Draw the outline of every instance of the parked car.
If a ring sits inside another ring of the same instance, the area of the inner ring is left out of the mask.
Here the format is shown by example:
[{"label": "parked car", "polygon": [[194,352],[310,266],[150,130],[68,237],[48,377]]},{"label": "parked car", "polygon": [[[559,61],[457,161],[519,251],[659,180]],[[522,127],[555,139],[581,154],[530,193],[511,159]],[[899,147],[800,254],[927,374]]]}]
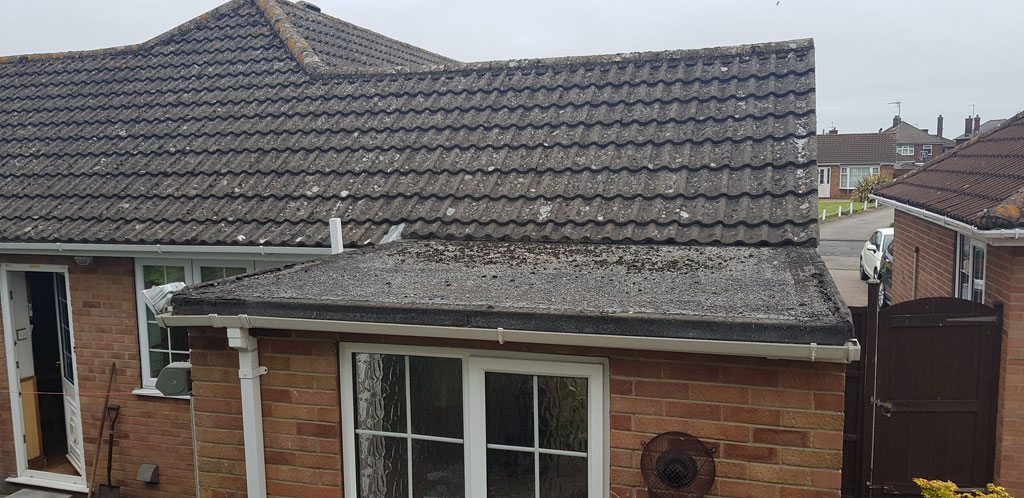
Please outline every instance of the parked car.
[{"label": "parked car", "polygon": [[893,262],[893,251],[894,237],[889,237],[888,242],[884,247],[882,261],[879,271],[878,278],[882,284],[879,287],[879,308],[892,304],[892,284]]},{"label": "parked car", "polygon": [[860,279],[865,280],[878,277],[883,258],[884,249],[892,239],[894,234],[894,228],[879,228],[872,235],[865,243],[860,256]]}]

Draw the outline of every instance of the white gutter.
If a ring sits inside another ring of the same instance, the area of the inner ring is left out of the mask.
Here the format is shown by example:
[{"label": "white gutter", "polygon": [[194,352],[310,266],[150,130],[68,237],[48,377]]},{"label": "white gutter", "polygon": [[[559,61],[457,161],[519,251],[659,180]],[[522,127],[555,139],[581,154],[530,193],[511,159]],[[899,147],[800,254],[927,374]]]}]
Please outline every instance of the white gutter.
[{"label": "white gutter", "polygon": [[186,315],[163,314],[156,317],[161,327],[184,327],[249,328],[318,331],[344,333],[476,340],[491,339],[501,344],[508,342],[680,352],[841,363],[860,360],[861,348],[856,339],[850,339],[845,345],[792,344],[651,337],[639,337],[516,330],[432,326],[401,324],[252,316]]},{"label": "white gutter", "polygon": [[267,498],[266,484],[264,440],[263,435],[263,422],[260,385],[260,376],[267,373],[267,368],[259,365],[257,339],[249,335],[249,329],[240,327],[227,327],[229,346],[238,351],[240,388],[244,432],[244,450],[247,484],[246,497]]},{"label": "white gutter", "polygon": [[0,253],[99,256],[119,256],[128,257],[132,256],[175,255],[246,255],[272,258],[276,256],[284,257],[307,256],[313,257],[331,254],[331,248],[306,248],[267,246],[215,246],[193,245],[158,245],[68,243],[67,243],[0,243]]},{"label": "white gutter", "polygon": [[997,229],[985,230],[952,218],[872,194],[870,198],[879,202],[893,207],[897,210],[905,212],[978,239],[984,239],[988,244],[998,246],[1015,246],[1024,245],[1024,229],[1017,228],[1013,229]]}]

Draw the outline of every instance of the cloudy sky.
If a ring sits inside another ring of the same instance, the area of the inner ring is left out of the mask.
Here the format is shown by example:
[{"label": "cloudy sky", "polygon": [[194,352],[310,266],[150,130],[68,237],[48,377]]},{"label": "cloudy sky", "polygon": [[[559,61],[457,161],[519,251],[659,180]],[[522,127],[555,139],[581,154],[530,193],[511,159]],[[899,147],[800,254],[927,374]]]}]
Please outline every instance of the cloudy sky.
[{"label": "cloudy sky", "polygon": [[[1024,80],[1024,3],[1017,0],[674,0],[517,0],[511,1],[451,0],[313,0],[326,13],[459,60],[472,61],[691,48],[813,37],[816,44],[819,131],[834,125],[842,132],[865,132],[888,126],[897,107],[888,103],[901,100],[903,120],[934,131],[937,114],[945,115],[945,137],[952,138],[963,131],[963,120],[975,105],[983,120],[1008,117],[1024,109],[1024,95],[1019,82]],[[45,0],[7,4],[0,36],[0,55],[90,49],[141,42],[219,5],[221,0]]]}]

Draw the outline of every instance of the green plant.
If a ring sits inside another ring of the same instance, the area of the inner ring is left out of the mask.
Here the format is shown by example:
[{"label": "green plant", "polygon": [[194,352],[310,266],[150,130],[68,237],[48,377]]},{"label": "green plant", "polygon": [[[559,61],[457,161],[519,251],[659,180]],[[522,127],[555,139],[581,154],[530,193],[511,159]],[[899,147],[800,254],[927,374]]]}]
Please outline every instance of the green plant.
[{"label": "green plant", "polygon": [[987,484],[986,488],[987,492],[976,491],[972,492],[959,493],[957,485],[951,481],[931,480],[916,478],[912,480],[921,488],[923,497],[928,498],[1012,498],[1003,487],[997,486],[991,483]]},{"label": "green plant", "polygon": [[869,195],[879,186],[891,180],[889,176],[882,172],[880,172],[863,178],[857,185],[851,194],[851,200],[855,202],[863,202],[867,200]]}]

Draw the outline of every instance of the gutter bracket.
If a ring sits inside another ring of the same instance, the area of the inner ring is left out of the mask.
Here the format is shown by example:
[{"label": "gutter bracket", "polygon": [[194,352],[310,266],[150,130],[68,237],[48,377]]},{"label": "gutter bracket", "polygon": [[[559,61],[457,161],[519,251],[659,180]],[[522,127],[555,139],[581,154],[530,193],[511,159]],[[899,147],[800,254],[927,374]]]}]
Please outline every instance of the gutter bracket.
[{"label": "gutter bracket", "polygon": [[817,355],[817,350],[818,346],[817,343],[810,343],[809,346],[809,357],[811,362],[815,362]]},{"label": "gutter bracket", "polygon": [[268,368],[264,366],[259,366],[255,371],[251,369],[244,368],[239,370],[239,379],[254,379],[266,374],[269,372]]},{"label": "gutter bracket", "polygon": [[212,328],[226,328],[226,326],[222,324],[221,320],[217,314],[208,314],[209,318]]}]

